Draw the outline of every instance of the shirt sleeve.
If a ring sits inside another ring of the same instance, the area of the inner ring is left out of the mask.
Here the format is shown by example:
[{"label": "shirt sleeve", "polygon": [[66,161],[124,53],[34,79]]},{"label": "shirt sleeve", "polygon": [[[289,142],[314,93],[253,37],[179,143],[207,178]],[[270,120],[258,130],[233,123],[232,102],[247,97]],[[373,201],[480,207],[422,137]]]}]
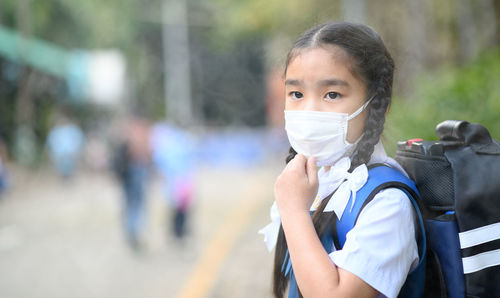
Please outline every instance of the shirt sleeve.
[{"label": "shirt sleeve", "polygon": [[409,271],[418,263],[418,251],[415,238],[414,213],[413,206],[405,193],[398,188],[389,188],[378,193],[371,202],[367,204],[360,214],[357,222],[353,229],[347,233],[343,249],[330,253],[330,257],[337,266],[354,274],[370,285],[386,297],[396,297],[405,281]]}]

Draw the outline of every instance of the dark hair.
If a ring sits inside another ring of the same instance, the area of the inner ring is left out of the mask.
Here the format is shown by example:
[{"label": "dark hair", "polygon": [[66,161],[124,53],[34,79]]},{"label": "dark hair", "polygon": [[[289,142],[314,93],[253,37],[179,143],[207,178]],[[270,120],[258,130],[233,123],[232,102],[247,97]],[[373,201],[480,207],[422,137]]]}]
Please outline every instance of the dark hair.
[{"label": "dark hair", "polygon": [[[289,63],[305,49],[333,46],[337,46],[347,54],[351,72],[366,84],[367,98],[373,98],[367,108],[368,113],[365,123],[364,132],[354,151],[351,156],[351,170],[362,164],[367,164],[374,150],[375,145],[379,142],[384,127],[386,111],[390,104],[392,93],[392,87],[394,67],[394,63],[380,36],[371,28],[365,25],[345,22],[330,22],[315,27],[307,31],[298,38],[287,56],[285,68],[285,74]],[[275,254],[273,280],[273,292],[275,297],[281,298],[286,290],[288,279],[281,270],[283,261],[287,251],[286,239],[281,228]],[[323,211],[332,194],[322,201],[322,203],[313,215],[313,222],[318,235],[322,235],[330,224],[335,223],[335,213]],[[295,156],[296,152],[290,147],[290,153],[286,159],[287,163]]]}]

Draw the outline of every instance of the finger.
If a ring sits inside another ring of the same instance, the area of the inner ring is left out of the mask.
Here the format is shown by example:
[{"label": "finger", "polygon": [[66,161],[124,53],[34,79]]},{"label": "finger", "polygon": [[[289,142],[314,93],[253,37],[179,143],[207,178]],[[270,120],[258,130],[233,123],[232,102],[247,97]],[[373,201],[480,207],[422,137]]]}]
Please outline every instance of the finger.
[{"label": "finger", "polygon": [[293,168],[300,173],[303,173],[305,176],[307,172],[306,168],[307,164],[307,159],[305,156],[301,154],[298,154],[294,157],[293,162]]},{"label": "finger", "polygon": [[293,159],[294,163],[300,165],[305,165],[307,161],[307,159],[304,155],[300,154],[297,154]]},{"label": "finger", "polygon": [[314,157],[310,157],[307,161],[307,175],[310,183],[315,184],[313,183],[317,183],[318,178],[317,167],[316,162]]},{"label": "finger", "polygon": [[300,154],[297,154],[287,163],[286,167],[290,167],[295,166],[300,163],[303,158],[305,158],[304,156]]}]

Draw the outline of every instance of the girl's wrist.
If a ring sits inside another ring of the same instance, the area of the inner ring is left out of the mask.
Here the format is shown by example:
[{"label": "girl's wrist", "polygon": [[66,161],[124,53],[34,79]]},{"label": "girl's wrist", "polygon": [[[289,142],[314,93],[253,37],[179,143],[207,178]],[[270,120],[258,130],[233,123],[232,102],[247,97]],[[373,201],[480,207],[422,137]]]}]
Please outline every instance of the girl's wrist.
[{"label": "girl's wrist", "polygon": [[312,202],[307,202],[301,197],[297,197],[287,196],[283,201],[283,197],[276,197],[276,203],[281,217],[286,216],[289,214],[293,216],[300,213],[304,213],[309,214]]},{"label": "girl's wrist", "polygon": [[310,212],[309,210],[301,209],[290,209],[286,210],[280,211],[280,214],[282,221],[289,219],[295,220],[296,219],[304,217],[310,218]]}]

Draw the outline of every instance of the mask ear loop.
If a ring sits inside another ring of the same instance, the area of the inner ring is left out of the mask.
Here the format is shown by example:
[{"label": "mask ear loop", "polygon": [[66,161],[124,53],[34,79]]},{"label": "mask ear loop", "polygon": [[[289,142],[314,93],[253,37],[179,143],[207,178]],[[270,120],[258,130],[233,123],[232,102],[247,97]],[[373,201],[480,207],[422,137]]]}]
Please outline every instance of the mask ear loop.
[{"label": "mask ear loop", "polygon": [[375,96],[372,96],[369,100],[364,103],[359,109],[352,114],[347,117],[347,120],[350,120],[354,118],[360,114],[369,104]]},{"label": "mask ear loop", "polygon": [[[368,106],[375,96],[374,94],[370,99],[365,102],[359,109],[349,116],[347,118],[349,121],[357,116]],[[360,141],[364,134],[364,131],[359,138],[353,143],[355,145],[351,148],[353,148],[349,158],[352,159],[352,157],[357,148]],[[349,172],[352,172],[350,169]]]}]

